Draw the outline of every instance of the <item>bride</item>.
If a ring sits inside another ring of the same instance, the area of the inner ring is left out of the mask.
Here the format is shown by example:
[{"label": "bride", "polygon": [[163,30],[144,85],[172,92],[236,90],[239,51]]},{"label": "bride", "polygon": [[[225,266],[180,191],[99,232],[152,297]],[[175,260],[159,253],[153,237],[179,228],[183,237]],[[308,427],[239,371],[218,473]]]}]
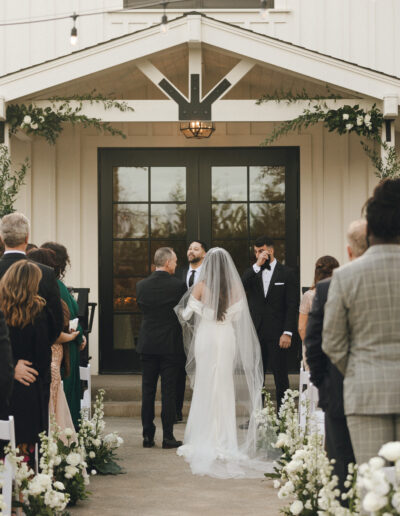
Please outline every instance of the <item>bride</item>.
[{"label": "bride", "polygon": [[[272,463],[266,463],[257,449],[257,426],[254,415],[261,406],[261,391],[263,384],[263,370],[259,342],[251,319],[243,286],[232,259],[228,252],[221,248],[214,248],[209,250],[204,260],[198,283],[185,294],[175,310],[182,325],[187,359],[186,368],[193,391],[192,401],[184,438],[184,444],[177,451],[178,455],[183,456],[190,465],[193,474],[208,475],[221,478],[262,476],[266,471],[272,471]],[[248,430],[239,430],[239,424],[249,421]]]}]

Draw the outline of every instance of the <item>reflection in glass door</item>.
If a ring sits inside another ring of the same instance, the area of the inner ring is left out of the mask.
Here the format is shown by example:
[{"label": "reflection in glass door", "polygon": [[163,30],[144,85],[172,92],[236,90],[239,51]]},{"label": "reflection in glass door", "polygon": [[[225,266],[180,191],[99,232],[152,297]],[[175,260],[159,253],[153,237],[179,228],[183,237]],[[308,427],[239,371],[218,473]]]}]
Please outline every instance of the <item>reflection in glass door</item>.
[{"label": "reflection in glass door", "polygon": [[152,261],[156,248],[164,246],[173,247],[178,257],[178,265],[186,265],[186,250],[189,243],[197,238],[203,240],[210,246],[222,246],[230,252],[240,273],[253,262],[252,240],[263,233],[275,238],[277,258],[298,270],[298,156],[297,149],[257,149],[102,149],[99,153],[100,221],[100,372],[140,371],[140,362],[135,350],[141,317],[136,301],[136,283],[152,272]]}]

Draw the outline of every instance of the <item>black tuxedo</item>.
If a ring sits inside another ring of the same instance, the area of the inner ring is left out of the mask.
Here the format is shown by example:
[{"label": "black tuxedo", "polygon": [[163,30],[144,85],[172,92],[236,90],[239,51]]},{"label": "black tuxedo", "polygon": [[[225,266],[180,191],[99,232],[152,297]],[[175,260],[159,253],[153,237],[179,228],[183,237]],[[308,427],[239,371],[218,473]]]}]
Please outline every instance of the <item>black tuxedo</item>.
[{"label": "black tuxedo", "polygon": [[0,419],[8,419],[8,405],[13,385],[14,373],[14,369],[11,346],[9,338],[8,329],[2,312],[0,310]]},{"label": "black tuxedo", "polygon": [[287,359],[286,350],[279,347],[279,341],[282,334],[286,331],[294,334],[297,329],[298,300],[299,296],[297,282],[293,271],[288,267],[277,262],[274,269],[266,297],[264,291],[262,269],[257,274],[251,266],[244,273],[242,279],[247,296],[250,311],[260,342],[265,374],[268,365],[272,370],[275,382],[278,408],[280,407],[281,400],[285,392],[289,387]]},{"label": "black tuxedo", "polygon": [[326,304],[331,277],[319,282],[316,286],[316,291],[307,324],[305,341],[307,363],[310,369],[310,377],[313,384],[319,389],[319,405],[325,412],[325,422],[326,446],[329,459],[335,459],[334,472],[338,475],[341,489],[343,490],[346,477],[348,464],[355,461],[352,446],[344,412],[343,401],[343,376],[331,362],[322,349],[322,336],[325,302]]},{"label": "black tuxedo", "polygon": [[162,404],[162,419],[164,439],[171,439],[173,435],[173,425],[176,415],[176,383],[178,371],[185,359],[183,347],[181,326],[173,309],[177,304],[186,290],[185,284],[177,278],[164,271],[155,271],[149,277],[137,283],[137,303],[143,314],[142,323],[139,334],[137,350],[141,355],[143,372],[142,377],[142,413],[143,435],[153,439],[155,431],[154,418],[154,406],[158,377],[161,376]]},{"label": "black tuxedo", "polygon": [[[182,419],[182,412],[183,408],[185,391],[186,383],[186,375],[185,362],[179,370],[177,375],[176,394],[176,410],[177,418],[180,422]],[[184,282],[187,287],[187,277],[189,266],[185,266],[187,267],[182,267],[176,270],[175,276]]]}]

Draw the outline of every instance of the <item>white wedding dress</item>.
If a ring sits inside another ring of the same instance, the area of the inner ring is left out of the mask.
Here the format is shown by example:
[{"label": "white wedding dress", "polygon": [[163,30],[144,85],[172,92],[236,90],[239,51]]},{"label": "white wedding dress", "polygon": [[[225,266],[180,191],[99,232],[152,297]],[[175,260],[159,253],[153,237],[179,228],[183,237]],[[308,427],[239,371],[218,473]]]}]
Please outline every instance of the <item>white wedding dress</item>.
[{"label": "white wedding dress", "polygon": [[[188,357],[187,368],[193,390],[191,406],[184,437],[184,443],[177,451],[190,465],[193,474],[207,475],[219,478],[263,477],[263,473],[272,471],[272,462],[261,461],[256,445],[256,424],[254,418],[254,411],[261,408],[262,369],[258,341],[254,344],[255,331],[252,325],[248,330],[242,319],[249,317],[247,301],[243,292],[238,301],[228,304],[222,320],[218,320],[212,303],[207,300],[203,302],[189,294],[176,309],[185,333],[185,325],[192,325],[192,335],[185,338],[185,345]],[[241,430],[239,425],[250,420],[249,429]],[[247,333],[248,342],[244,342]]]}]

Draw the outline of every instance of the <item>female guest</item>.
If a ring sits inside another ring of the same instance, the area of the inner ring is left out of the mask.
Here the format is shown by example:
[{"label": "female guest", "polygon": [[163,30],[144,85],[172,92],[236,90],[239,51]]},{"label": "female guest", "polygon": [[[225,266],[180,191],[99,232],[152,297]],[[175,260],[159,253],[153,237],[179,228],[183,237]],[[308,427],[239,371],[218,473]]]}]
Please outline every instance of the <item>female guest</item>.
[{"label": "female guest", "polygon": [[14,365],[20,360],[27,360],[38,373],[35,381],[30,384],[24,384],[15,380],[9,406],[9,413],[14,416],[15,422],[16,441],[24,455],[32,457],[35,443],[39,442],[39,434],[47,428],[44,391],[43,383],[51,361],[51,349],[47,331],[47,320],[43,310],[46,301],[38,295],[38,288],[42,274],[38,266],[26,260],[21,260],[12,265],[7,271],[0,282],[0,306],[8,326],[13,355]]},{"label": "female guest", "polygon": [[[331,277],[334,269],[339,267],[338,261],[332,256],[327,255],[321,257],[316,261],[313,286],[303,294],[299,308],[299,313],[298,332],[302,341],[304,343],[309,312],[310,312],[315,293],[315,285],[322,280]],[[303,364],[306,369],[308,369],[305,357],[305,347],[303,343],[302,349]]]},{"label": "female guest", "polygon": [[[65,393],[75,428],[78,429],[80,416],[80,397],[81,393],[79,369],[80,361],[79,353],[86,346],[86,339],[83,335],[82,328],[78,325],[79,334],[75,339],[70,342],[69,355],[69,374],[67,377],[65,369],[63,372],[63,381]],[[70,319],[74,319],[78,317],[78,306],[76,301],[62,280],[64,277],[66,269],[70,262],[67,250],[64,245],[53,242],[47,242],[40,247],[54,251],[54,268],[60,291],[61,298],[66,304],[70,313]]]},{"label": "female guest", "polygon": [[[63,330],[57,340],[52,346],[51,377],[49,408],[49,416],[54,416],[57,426],[62,430],[66,428],[73,428],[73,424],[70,412],[62,386],[61,381],[61,366],[63,362],[65,378],[69,376],[70,369],[69,350],[69,343],[74,340],[79,336],[79,331],[70,332],[69,327],[70,313],[68,307],[65,302],[61,300],[64,318],[64,325]],[[55,268],[55,253],[49,249],[40,249],[36,248],[31,250],[27,255],[29,259],[50,267]]]}]

